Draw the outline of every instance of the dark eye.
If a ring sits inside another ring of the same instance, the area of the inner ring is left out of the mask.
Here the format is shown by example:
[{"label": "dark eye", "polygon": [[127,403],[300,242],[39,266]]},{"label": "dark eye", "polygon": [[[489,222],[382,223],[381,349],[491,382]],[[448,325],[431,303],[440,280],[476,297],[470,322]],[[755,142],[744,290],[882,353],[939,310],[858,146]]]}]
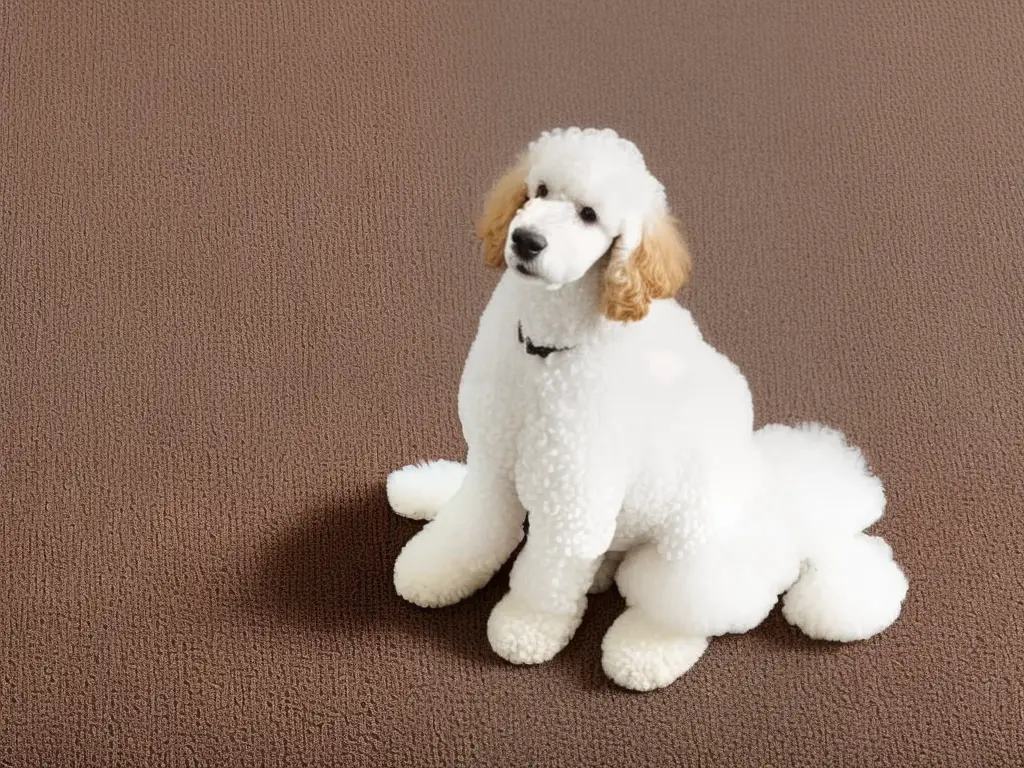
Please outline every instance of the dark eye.
[{"label": "dark eye", "polygon": [[545,198],[548,194],[548,189],[546,185],[542,183],[537,187],[536,196],[540,198]]},{"label": "dark eye", "polygon": [[597,220],[597,215],[593,208],[588,206],[580,209],[579,213],[580,219],[589,224],[595,223]]}]

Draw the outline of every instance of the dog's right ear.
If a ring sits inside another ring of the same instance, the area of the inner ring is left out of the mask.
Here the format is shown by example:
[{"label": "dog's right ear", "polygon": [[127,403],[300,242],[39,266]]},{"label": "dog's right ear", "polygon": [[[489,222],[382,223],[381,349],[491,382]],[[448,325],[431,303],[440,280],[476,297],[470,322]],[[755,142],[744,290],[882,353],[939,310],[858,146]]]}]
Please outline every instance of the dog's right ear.
[{"label": "dog's right ear", "polygon": [[504,251],[510,224],[515,215],[528,199],[526,180],[528,165],[525,155],[510,169],[501,178],[493,187],[486,201],[483,213],[477,224],[476,231],[478,236],[482,241],[484,259],[487,266],[498,269],[505,265]]}]

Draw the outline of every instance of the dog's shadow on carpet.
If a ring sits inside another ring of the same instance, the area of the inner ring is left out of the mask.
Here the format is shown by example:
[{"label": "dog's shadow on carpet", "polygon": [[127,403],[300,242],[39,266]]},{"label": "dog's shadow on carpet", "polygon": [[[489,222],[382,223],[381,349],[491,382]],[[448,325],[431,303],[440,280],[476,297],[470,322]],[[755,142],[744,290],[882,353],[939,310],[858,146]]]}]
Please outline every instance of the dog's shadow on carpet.
[{"label": "dog's shadow on carpet", "polygon": [[[422,609],[400,600],[393,588],[392,567],[401,547],[423,525],[397,517],[388,507],[383,486],[367,488],[350,498],[314,507],[266,541],[249,584],[248,613],[260,624],[306,633],[335,636],[340,644],[355,639],[365,643],[413,645],[428,654],[452,655],[475,665],[514,668],[491,651],[486,636],[486,622],[491,609],[506,591],[512,558],[484,589],[454,606],[435,610]],[[583,622],[569,646],[545,666],[568,681],[591,690],[617,690],[602,673],[600,661],[601,638],[625,605],[614,589],[604,594],[592,596]],[[767,642],[769,649],[807,652],[817,645],[786,624],[777,608],[766,622],[752,632],[758,644]],[[744,643],[749,641],[721,638],[712,644]],[[526,668],[522,674],[535,674]]]},{"label": "dog's shadow on carpet", "polygon": [[[392,568],[399,551],[423,524],[398,518],[388,507],[383,486],[367,488],[350,498],[313,507],[285,529],[267,537],[247,586],[246,612],[257,624],[303,633],[336,635],[339,643],[356,638],[363,642],[414,644],[426,651],[459,657],[474,664],[516,669],[493,653],[486,638],[486,623],[490,611],[507,589],[512,558],[484,589],[454,606],[433,610],[417,608],[398,597],[393,587]],[[624,605],[615,591],[591,597],[587,615],[571,644],[547,666],[594,689],[609,687],[600,667],[600,645],[602,636]]]},{"label": "dog's shadow on carpet", "polygon": [[396,517],[387,504],[383,487],[365,488],[352,497],[311,507],[286,528],[266,539],[252,583],[252,612],[255,617],[276,626],[315,632],[333,633],[339,636],[397,630],[411,630],[428,625],[429,612],[416,610],[399,599],[392,586],[392,565],[401,547],[420,526]]}]

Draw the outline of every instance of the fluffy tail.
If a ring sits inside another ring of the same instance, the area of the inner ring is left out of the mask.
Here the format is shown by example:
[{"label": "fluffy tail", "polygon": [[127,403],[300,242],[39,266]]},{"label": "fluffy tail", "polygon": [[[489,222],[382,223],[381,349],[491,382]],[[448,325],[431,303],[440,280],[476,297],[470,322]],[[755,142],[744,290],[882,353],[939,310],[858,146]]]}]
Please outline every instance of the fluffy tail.
[{"label": "fluffy tail", "polygon": [[467,472],[465,464],[448,461],[439,460],[407,466],[392,472],[388,477],[386,487],[388,500],[395,512],[401,516],[416,520],[433,520],[442,507],[455,496],[461,486]]},{"label": "fluffy tail", "polygon": [[896,621],[908,589],[907,578],[893,559],[890,547],[880,538],[866,535],[863,531],[883,516],[885,497],[881,481],[871,474],[859,449],[849,445],[841,433],[818,425],[803,425],[796,428],[774,425],[759,430],[755,438],[765,459],[780,518],[789,522],[803,558],[799,577],[782,599],[785,619],[813,638],[845,642],[865,639],[882,631]]}]

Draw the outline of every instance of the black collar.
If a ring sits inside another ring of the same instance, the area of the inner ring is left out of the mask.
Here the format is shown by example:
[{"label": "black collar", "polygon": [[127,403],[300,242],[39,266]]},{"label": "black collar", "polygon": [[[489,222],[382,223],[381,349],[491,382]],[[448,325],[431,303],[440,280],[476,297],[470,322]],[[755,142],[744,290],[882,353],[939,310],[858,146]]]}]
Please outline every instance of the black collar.
[{"label": "black collar", "polygon": [[520,344],[524,346],[526,353],[530,355],[538,356],[543,360],[553,353],[567,351],[571,350],[574,347],[564,347],[542,346],[535,345],[529,338],[524,336],[521,323],[517,325],[517,337]]}]

